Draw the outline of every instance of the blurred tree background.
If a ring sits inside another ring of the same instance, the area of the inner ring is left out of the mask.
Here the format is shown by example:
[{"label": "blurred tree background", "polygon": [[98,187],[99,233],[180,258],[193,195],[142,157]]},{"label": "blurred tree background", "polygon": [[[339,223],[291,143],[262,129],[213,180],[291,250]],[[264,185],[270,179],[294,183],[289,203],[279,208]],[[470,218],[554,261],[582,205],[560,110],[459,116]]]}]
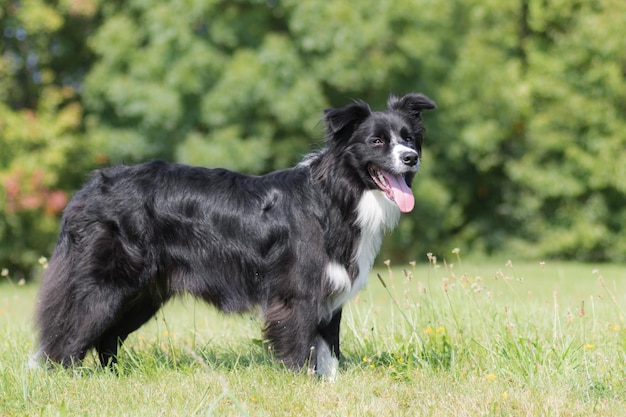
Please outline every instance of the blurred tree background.
[{"label": "blurred tree background", "polygon": [[596,261],[626,261],[626,114],[626,3],[622,0],[365,0],[361,1],[283,0],[0,0],[0,264],[16,276],[29,277],[39,256],[51,254],[64,205],[92,169],[117,163],[132,163],[158,158],[198,165],[225,167],[255,174],[289,166],[320,144],[323,130],[320,120],[324,108],[342,106],[357,97],[366,100],[376,109],[384,106],[389,93],[423,92],[437,101],[438,109],[425,116],[427,128],[423,168],[413,185],[418,204],[387,242],[384,255],[399,261],[423,258],[426,252],[445,253],[457,245],[474,254],[508,253],[516,257],[544,257]]}]

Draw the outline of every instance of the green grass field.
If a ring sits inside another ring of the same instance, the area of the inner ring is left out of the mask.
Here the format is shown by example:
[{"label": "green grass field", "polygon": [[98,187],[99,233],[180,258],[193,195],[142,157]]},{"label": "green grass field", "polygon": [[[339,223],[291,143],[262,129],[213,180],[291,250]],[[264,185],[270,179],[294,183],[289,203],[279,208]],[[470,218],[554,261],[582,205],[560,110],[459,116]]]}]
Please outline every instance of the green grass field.
[{"label": "green grass field", "polygon": [[[82,368],[49,371],[28,369],[27,362],[35,341],[31,323],[37,285],[20,286],[3,277],[0,286],[0,416],[455,416],[622,416],[626,409],[626,267],[618,265],[595,265],[564,263],[508,263],[506,259],[472,263],[450,254],[449,263],[433,260],[411,265],[393,265],[374,271],[367,289],[346,306],[342,328],[343,356],[339,378],[333,383],[305,373],[292,373],[273,361],[261,339],[260,320],[253,315],[225,316],[202,303],[189,298],[174,301],[141,329],[130,336],[121,351],[117,374],[97,368],[93,357],[89,357]],[[375,275],[379,272],[386,286]]]}]

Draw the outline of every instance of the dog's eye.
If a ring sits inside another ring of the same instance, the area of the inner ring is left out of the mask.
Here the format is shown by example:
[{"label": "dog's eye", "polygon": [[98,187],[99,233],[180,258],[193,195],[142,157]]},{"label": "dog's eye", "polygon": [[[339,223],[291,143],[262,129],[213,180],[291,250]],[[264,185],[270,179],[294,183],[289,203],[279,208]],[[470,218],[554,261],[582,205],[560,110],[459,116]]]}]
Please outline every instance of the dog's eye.
[{"label": "dog's eye", "polygon": [[413,143],[413,137],[409,136],[406,136],[405,139],[406,142]]},{"label": "dog's eye", "polygon": [[376,137],[372,139],[372,143],[375,145],[382,145],[384,144],[384,140],[381,138]]}]

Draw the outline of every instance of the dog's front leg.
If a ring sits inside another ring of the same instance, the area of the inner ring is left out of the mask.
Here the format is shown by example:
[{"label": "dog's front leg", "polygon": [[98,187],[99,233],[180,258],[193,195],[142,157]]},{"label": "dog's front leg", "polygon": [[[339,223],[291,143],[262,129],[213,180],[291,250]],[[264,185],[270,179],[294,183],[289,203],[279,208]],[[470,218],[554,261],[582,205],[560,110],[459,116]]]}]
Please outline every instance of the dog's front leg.
[{"label": "dog's front leg", "polygon": [[316,345],[316,373],[326,377],[331,381],[335,381],[338,370],[340,354],[339,339],[340,325],[342,310],[338,309],[328,323],[319,326],[319,336]]}]

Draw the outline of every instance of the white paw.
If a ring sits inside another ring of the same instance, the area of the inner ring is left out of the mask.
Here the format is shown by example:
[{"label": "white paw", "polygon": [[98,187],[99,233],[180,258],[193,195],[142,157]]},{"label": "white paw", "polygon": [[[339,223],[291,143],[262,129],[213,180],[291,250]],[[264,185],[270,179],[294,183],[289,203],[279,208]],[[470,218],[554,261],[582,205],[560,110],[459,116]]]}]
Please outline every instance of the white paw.
[{"label": "white paw", "polygon": [[41,368],[41,351],[38,351],[29,358],[28,363],[27,365],[29,369],[37,369]]},{"label": "white paw", "polygon": [[328,345],[325,341],[321,341],[318,345],[317,354],[317,364],[316,373],[321,376],[325,377],[329,382],[335,382],[338,372],[339,362],[337,358],[333,356]]}]

